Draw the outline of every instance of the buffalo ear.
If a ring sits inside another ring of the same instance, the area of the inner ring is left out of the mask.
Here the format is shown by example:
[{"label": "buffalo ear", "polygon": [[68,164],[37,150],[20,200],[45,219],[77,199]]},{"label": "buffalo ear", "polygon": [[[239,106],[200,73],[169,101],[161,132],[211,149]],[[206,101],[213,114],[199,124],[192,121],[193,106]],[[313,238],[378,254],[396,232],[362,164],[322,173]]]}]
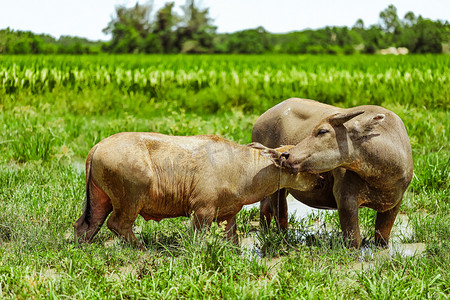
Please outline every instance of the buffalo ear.
[{"label": "buffalo ear", "polygon": [[378,114],[368,120],[362,124],[361,125],[361,129],[360,129],[364,135],[365,134],[370,133],[376,126],[385,120],[385,115],[383,114]]},{"label": "buffalo ear", "polygon": [[247,147],[253,148],[258,150],[262,150],[269,149],[269,148],[265,146],[260,143],[256,142],[251,142],[253,143],[247,144]]},{"label": "buffalo ear", "polygon": [[280,157],[281,159],[281,153],[276,150],[269,148],[267,148],[261,151],[261,155],[265,156],[271,159],[272,161],[277,167],[281,168],[281,162]]},{"label": "buffalo ear", "polygon": [[357,116],[364,113],[363,109],[358,111],[356,111],[348,113],[342,114],[344,113],[338,113],[331,116],[327,118],[327,121],[333,126],[339,126],[344,124],[344,123]]}]

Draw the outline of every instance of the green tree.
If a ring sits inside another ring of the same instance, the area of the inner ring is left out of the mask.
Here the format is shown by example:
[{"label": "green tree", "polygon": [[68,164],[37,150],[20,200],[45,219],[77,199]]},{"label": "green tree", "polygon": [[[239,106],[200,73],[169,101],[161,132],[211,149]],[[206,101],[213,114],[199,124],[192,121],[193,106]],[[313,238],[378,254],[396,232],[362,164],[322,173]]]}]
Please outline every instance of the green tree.
[{"label": "green tree", "polygon": [[442,23],[438,22],[434,22],[428,19],[425,19],[419,16],[416,23],[412,26],[411,30],[415,33],[414,43],[410,43],[409,50],[414,53],[442,53],[442,44],[444,41],[445,27]]},{"label": "green tree", "polygon": [[408,48],[411,53],[442,53],[442,44],[446,41],[445,37],[448,37],[449,27],[448,23],[443,23],[440,21],[434,21],[426,19],[421,16],[416,17],[413,12],[408,12],[405,16],[402,22],[403,23],[404,29],[401,39],[401,45]]},{"label": "green tree", "polygon": [[156,17],[155,27],[153,32],[157,35],[160,41],[161,47],[165,53],[174,53],[180,51],[176,47],[176,42],[177,36],[175,30],[181,18],[173,11],[174,6],[174,2],[170,2],[165,4],[165,6],[158,11]]},{"label": "green tree", "polygon": [[228,33],[224,34],[216,34],[213,41],[213,52],[216,53],[230,53],[229,45],[228,43],[230,38],[230,34],[226,34]]},{"label": "green tree", "polygon": [[404,27],[409,28],[410,28],[417,23],[417,19],[413,12],[410,11],[405,14],[402,24],[403,22]]},{"label": "green tree", "polygon": [[160,38],[157,34],[153,33],[150,33],[141,41],[140,50],[141,51],[145,53],[165,53],[165,51],[161,42]]},{"label": "green tree", "polygon": [[402,25],[399,18],[397,14],[397,10],[395,6],[391,4],[384,11],[380,12],[379,16],[381,20],[381,28],[385,31],[386,35],[386,41],[389,46],[394,45],[399,39],[402,32]]},{"label": "green tree", "polygon": [[151,31],[150,15],[152,8],[151,4],[139,5],[137,2],[134,7],[128,8],[124,6],[116,6],[116,17],[114,17],[103,31],[108,34],[112,34],[112,40],[105,48],[109,51],[117,53],[133,53],[142,52],[142,50],[145,46],[145,40]]},{"label": "green tree", "polygon": [[380,49],[385,48],[384,37],[383,31],[382,30],[379,26],[375,25],[372,25],[364,32],[363,37],[364,43],[364,47],[363,51],[368,54],[372,54],[376,52],[376,50]]},{"label": "green tree", "polygon": [[292,32],[285,34],[281,34],[273,35],[270,42],[274,49],[278,53],[289,53],[293,54],[306,53],[307,49],[311,42],[307,30],[302,32]]},{"label": "green tree", "polygon": [[364,21],[362,19],[358,19],[355,23],[353,27],[351,28],[355,30],[363,31],[365,26],[364,25]]},{"label": "green tree", "polygon": [[177,30],[177,44],[182,53],[203,53],[212,52],[214,47],[213,43],[215,35],[216,26],[212,25],[212,20],[208,17],[209,9],[201,9],[195,6],[194,0],[187,0],[187,1],[183,8],[184,14],[184,18]]},{"label": "green tree", "polygon": [[269,51],[270,45],[268,38],[268,34],[266,30],[262,27],[257,27],[259,28],[241,31],[231,34],[228,41],[228,48],[231,53],[257,54],[261,54]]}]

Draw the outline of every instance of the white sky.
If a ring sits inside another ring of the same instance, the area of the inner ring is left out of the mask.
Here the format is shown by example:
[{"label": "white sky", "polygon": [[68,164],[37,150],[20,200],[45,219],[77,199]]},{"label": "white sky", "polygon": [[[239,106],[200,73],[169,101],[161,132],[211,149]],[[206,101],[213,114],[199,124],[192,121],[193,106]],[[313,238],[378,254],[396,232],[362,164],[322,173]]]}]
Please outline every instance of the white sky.
[{"label": "white sky", "polygon": [[[357,19],[362,18],[366,26],[378,23],[379,19],[379,13],[391,3],[396,6],[399,17],[403,18],[408,11],[412,11],[416,16],[420,14],[424,17],[434,20],[450,20],[450,0],[310,0],[306,1],[302,0],[196,0],[197,4],[204,8],[209,8],[209,16],[214,19],[213,24],[218,27],[218,33],[231,32],[262,26],[271,33],[281,33],[309,28],[315,29],[327,26],[353,26]],[[116,5],[133,6],[137,1],[125,0],[0,0],[0,29],[10,28],[16,30],[29,30],[35,33],[46,33],[58,38],[62,35],[85,37],[92,40],[109,40],[110,36],[104,35],[101,30],[106,27],[114,14]],[[168,1],[160,0],[153,0],[153,14]],[[177,9],[186,2],[185,0],[174,0]],[[145,0],[138,3],[146,3]]]}]

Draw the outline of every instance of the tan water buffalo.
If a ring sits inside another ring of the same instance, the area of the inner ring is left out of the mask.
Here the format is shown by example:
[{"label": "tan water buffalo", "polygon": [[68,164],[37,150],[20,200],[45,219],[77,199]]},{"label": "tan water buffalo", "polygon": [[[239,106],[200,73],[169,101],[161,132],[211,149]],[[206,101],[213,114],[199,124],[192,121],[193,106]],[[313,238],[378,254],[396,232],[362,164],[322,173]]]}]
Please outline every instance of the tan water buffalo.
[{"label": "tan water buffalo", "polygon": [[[349,242],[351,247],[360,248],[361,239],[358,218],[358,207],[368,207],[377,211],[375,227],[375,241],[378,245],[387,246],[393,224],[396,218],[404,193],[412,178],[413,166],[410,142],[404,124],[396,114],[382,107],[367,105],[344,109],[305,99],[291,98],[273,107],[260,116],[253,127],[252,140],[273,148],[285,144],[296,144],[296,146],[283,154],[286,160],[284,166],[294,172],[319,173],[327,180],[322,189],[311,191],[300,191],[291,188],[287,189],[296,199],[312,207],[324,209],[338,209],[339,217],[344,236]],[[283,228],[287,228],[287,216],[286,193],[283,189],[281,200],[278,205],[276,194],[261,202],[261,219],[263,224],[269,224],[273,216],[278,216],[278,224]]]},{"label": "tan water buffalo", "polygon": [[194,228],[198,228],[202,225],[210,225],[212,221],[227,221],[226,229],[230,239],[235,239],[236,228],[235,216],[244,205],[254,203],[275,192],[280,179],[281,186],[293,188],[304,191],[315,189],[319,176],[307,173],[294,174],[290,172],[280,171],[280,154],[293,146],[288,146],[273,150],[257,144],[243,146],[214,135],[196,136],[171,136],[155,133],[139,133],[126,132],[113,135],[101,141],[90,150],[86,162],[86,204],[83,214],[74,225],[76,238],[81,242],[90,241],[98,231],[109,214],[112,213],[107,222],[108,229],[132,244],[142,247],[133,233],[132,226],[139,214],[146,220],[159,220],[173,217],[194,215]]}]

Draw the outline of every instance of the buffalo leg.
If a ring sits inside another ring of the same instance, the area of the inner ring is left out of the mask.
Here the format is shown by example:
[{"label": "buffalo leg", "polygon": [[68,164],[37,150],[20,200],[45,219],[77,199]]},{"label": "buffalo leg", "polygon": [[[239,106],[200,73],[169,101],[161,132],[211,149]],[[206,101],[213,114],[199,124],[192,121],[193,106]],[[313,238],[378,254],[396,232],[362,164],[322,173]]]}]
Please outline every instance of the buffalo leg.
[{"label": "buffalo leg", "polygon": [[359,248],[361,243],[361,239],[358,216],[359,205],[358,204],[358,195],[361,188],[360,181],[355,173],[346,170],[342,168],[338,168],[333,171],[335,180],[333,188],[333,191],[337,204],[340,223],[343,234],[344,241],[350,248]]},{"label": "buffalo leg", "polygon": [[112,206],[111,201],[107,194],[99,188],[92,182],[90,181],[87,195],[88,199],[86,199],[86,207],[82,215],[76,222],[74,226],[75,228],[75,235],[79,242],[90,242],[97,233],[112,210]]},{"label": "buffalo leg", "polygon": [[[143,250],[146,248],[137,240],[132,230],[132,227],[137,216],[137,214],[126,214],[123,212],[119,213],[114,210],[110,217],[108,218],[107,225],[110,230],[118,236],[124,239],[129,243],[134,246],[136,246]],[[134,217],[129,216],[135,216]]]},{"label": "buffalo leg", "polygon": [[389,242],[390,234],[392,228],[399,210],[402,200],[397,205],[391,209],[384,212],[377,212],[377,215],[375,225],[375,241],[376,245],[383,247],[387,247]]},{"label": "buffalo leg", "polygon": [[[339,218],[341,227],[343,234],[344,241],[349,247],[359,249],[361,242],[361,238],[358,219],[358,207],[354,200],[348,198],[342,202],[346,203],[346,204],[340,206],[338,209]],[[348,204],[345,202],[350,202],[349,205],[345,205]],[[354,202],[353,205],[351,202]]]},{"label": "buffalo leg", "polygon": [[213,216],[210,216],[201,212],[202,211],[197,211],[193,213],[192,223],[194,231],[202,230],[202,229],[210,227],[212,222],[214,218]]},{"label": "buffalo leg", "polygon": [[239,241],[238,238],[236,231],[237,231],[236,220],[236,216],[233,216],[233,217],[225,221],[227,221],[227,222],[225,230],[227,237],[228,240],[234,242],[232,243],[238,244]]},{"label": "buffalo leg", "polygon": [[271,198],[267,195],[260,203],[260,227],[263,229],[267,230],[269,227],[273,216],[273,212],[271,202]]},{"label": "buffalo leg", "polygon": [[278,227],[283,229],[287,229],[288,225],[288,220],[287,201],[286,199],[287,193],[286,189],[280,189],[280,190],[269,196],[263,199],[260,204],[260,227],[265,229],[269,229],[272,218],[275,218],[275,221]]}]

